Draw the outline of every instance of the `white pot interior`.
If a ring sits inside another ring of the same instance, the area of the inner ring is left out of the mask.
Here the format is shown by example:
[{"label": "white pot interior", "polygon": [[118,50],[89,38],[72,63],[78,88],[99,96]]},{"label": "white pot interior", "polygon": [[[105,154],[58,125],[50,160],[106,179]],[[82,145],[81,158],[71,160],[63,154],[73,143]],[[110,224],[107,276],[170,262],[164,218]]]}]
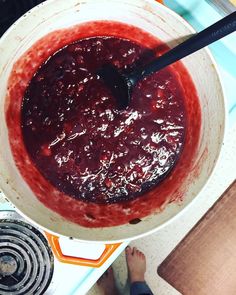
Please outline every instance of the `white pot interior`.
[{"label": "white pot interior", "polygon": [[[3,191],[25,217],[29,218],[34,222],[48,230],[55,233],[83,240],[98,241],[114,241],[128,239],[143,235],[160,227],[177,214],[193,200],[205,184],[211,174],[219,155],[224,135],[225,117],[225,105],[221,86],[214,62],[206,49],[202,50],[184,59],[183,62],[190,74],[197,89],[202,111],[202,125],[200,143],[194,165],[195,169],[189,172],[188,177],[181,185],[186,187],[184,199],[180,204],[174,203],[167,206],[165,210],[145,218],[137,225],[128,224],[111,228],[89,229],[70,222],[44,206],[36,197],[22,177],[17,168],[11,153],[9,142],[4,110],[4,106],[7,89],[7,81],[13,65],[16,60],[31,46],[40,38],[52,31],[88,21],[95,20],[114,20],[124,22],[141,28],[151,33],[172,47],[181,42],[187,36],[193,33],[192,28],[182,19],[168,9],[152,0],[82,0],[50,0],[35,8],[15,23],[11,29],[0,39],[0,82],[1,86],[0,99],[0,114],[1,118],[0,133],[1,146],[0,155],[0,184]],[[196,168],[199,172],[196,178]]]}]

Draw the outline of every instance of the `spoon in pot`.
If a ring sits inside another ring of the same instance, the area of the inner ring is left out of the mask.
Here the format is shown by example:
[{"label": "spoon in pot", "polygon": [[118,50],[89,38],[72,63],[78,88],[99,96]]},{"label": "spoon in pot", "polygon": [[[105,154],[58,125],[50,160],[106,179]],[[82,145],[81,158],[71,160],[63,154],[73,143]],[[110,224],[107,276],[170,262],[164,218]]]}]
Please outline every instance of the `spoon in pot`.
[{"label": "spoon in pot", "polygon": [[105,65],[99,69],[97,73],[103,80],[110,89],[117,100],[118,106],[122,109],[126,108],[129,104],[131,97],[133,89],[137,82],[147,76],[162,69],[171,64],[187,56],[212,43],[235,31],[236,29],[236,11],[229,15],[207,28],[191,37],[185,41],[154,60],[148,64],[129,73],[125,73],[111,65]]}]

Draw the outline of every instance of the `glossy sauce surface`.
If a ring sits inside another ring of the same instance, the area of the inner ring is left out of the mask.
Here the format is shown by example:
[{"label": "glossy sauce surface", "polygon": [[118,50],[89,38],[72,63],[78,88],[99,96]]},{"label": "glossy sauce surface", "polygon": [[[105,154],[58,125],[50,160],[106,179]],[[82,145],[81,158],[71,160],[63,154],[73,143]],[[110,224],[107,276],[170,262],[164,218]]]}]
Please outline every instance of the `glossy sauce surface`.
[{"label": "glossy sauce surface", "polygon": [[[65,193],[44,176],[26,147],[24,133],[22,127],[23,120],[22,113],[22,103],[30,83],[43,64],[60,49],[79,40],[100,36],[107,36],[130,40],[136,44],[143,44],[157,56],[167,51],[168,47],[156,37],[136,27],[119,22],[103,21],[93,21],[54,31],[43,37],[33,44],[14,64],[8,80],[8,90],[5,102],[5,113],[11,150],[16,165],[22,177],[32,192],[42,204],[42,209],[44,206],[57,213],[58,218],[63,218],[86,228],[111,227],[136,222],[149,215],[164,209],[168,203],[183,200],[188,184],[186,180],[195,168],[196,159],[201,129],[201,110],[196,89],[190,75],[182,63],[178,62],[168,67],[168,74],[177,82],[178,88],[184,100],[185,112],[185,135],[184,144],[177,163],[173,168],[168,176],[138,197],[125,201],[105,203],[83,201],[84,199],[72,197]],[[51,223],[56,222],[53,216],[50,216]],[[47,145],[56,138],[52,137],[49,142],[45,141]],[[30,120],[27,126],[30,133]],[[50,161],[49,156],[44,159]],[[136,94],[139,95],[138,87]],[[34,135],[36,140],[36,132]]]},{"label": "glossy sauce surface", "polygon": [[76,42],[65,47],[49,58],[40,68],[34,76],[27,89],[22,104],[22,129],[24,142],[32,160],[46,179],[59,190],[73,197],[96,203],[113,203],[132,199],[157,185],[172,169],[178,158],[183,146],[186,124],[184,98],[181,86],[173,72],[169,69],[165,69],[146,78],[135,87],[130,105],[124,110],[119,110],[115,99],[109,89],[96,73],[98,69],[108,62],[121,70],[128,70],[145,64],[155,57],[155,52],[127,39],[106,36],[87,38]]}]

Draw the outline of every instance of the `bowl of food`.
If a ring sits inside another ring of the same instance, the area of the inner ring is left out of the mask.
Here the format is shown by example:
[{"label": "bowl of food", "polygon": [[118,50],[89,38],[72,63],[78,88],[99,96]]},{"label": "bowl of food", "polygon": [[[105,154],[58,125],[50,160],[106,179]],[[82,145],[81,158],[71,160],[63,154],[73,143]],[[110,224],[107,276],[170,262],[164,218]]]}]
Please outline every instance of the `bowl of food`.
[{"label": "bowl of food", "polygon": [[0,64],[1,80],[0,102],[1,114],[0,138],[1,142],[0,159],[0,186],[8,198],[24,216],[50,232],[82,240],[111,242],[137,238],[158,229],[184,209],[196,197],[211,175],[219,156],[224,136],[225,120],[225,103],[221,85],[214,61],[206,48],[138,82],[134,90],[128,107],[120,110],[119,103],[99,75],[98,70],[104,65],[110,64],[124,71],[130,71],[147,63],[181,42],[195,31],[181,17],[162,5],[152,0],[114,0],[108,1],[50,0],[36,7],[27,13],[12,26],[0,40],[1,56]]}]

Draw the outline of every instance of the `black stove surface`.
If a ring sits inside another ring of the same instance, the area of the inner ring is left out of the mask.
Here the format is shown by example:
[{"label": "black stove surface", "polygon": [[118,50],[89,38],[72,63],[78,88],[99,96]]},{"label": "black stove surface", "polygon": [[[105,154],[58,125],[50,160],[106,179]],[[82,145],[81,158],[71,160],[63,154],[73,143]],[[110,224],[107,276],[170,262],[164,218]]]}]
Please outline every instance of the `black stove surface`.
[{"label": "black stove surface", "polygon": [[21,16],[26,12],[35,6],[45,1],[46,0],[0,0],[0,38],[4,32]]}]

